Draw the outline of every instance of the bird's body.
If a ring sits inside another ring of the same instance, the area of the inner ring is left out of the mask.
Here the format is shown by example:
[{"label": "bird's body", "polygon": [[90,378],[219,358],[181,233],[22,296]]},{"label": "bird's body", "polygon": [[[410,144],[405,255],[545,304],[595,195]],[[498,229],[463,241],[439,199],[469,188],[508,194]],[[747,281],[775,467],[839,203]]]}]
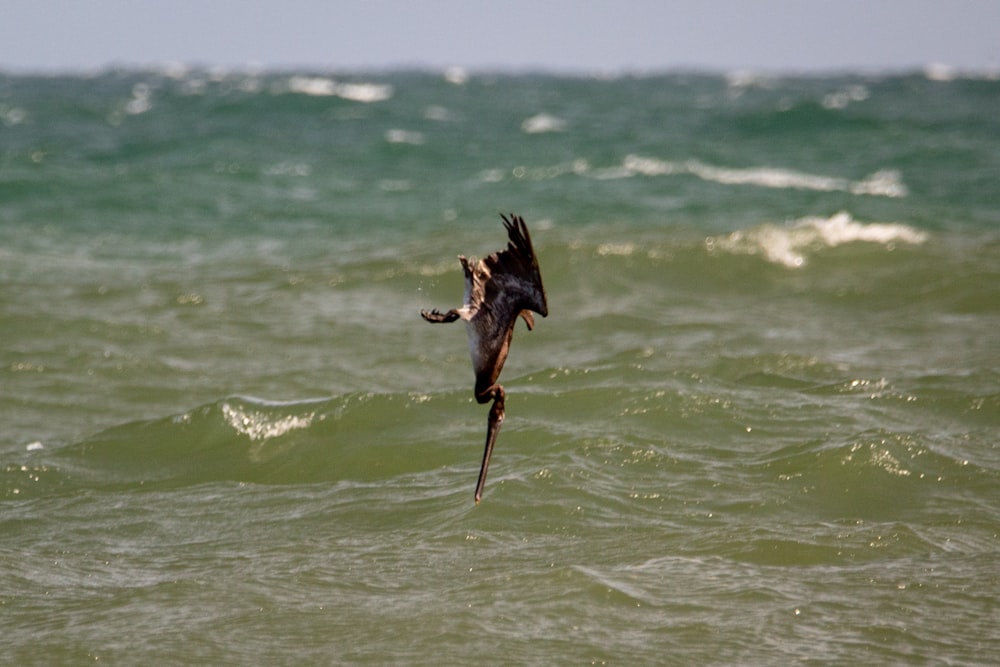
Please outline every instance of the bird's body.
[{"label": "bird's body", "polygon": [[522,317],[530,330],[535,325],[531,311],[547,317],[547,303],[538,265],[527,228],[522,218],[512,214],[510,218],[502,216],[509,238],[507,248],[479,260],[459,256],[465,275],[465,293],[463,306],[445,313],[421,311],[422,318],[433,323],[452,322],[460,318],[466,322],[471,357],[476,379],[474,393],[478,403],[493,401],[489,416],[486,446],[475,496],[476,503],[480,500],[496,435],[504,418],[504,389],[497,381],[507,356],[517,318]]}]

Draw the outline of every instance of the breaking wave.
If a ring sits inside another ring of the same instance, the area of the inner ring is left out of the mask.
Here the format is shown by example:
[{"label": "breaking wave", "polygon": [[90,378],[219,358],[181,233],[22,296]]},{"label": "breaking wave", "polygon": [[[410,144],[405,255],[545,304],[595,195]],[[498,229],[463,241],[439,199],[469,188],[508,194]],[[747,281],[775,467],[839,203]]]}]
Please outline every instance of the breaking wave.
[{"label": "breaking wave", "polygon": [[841,191],[861,195],[883,196],[893,198],[905,197],[908,192],[899,172],[894,170],[880,170],[859,181],[852,181],[843,178],[805,173],[782,168],[768,167],[732,168],[709,165],[697,160],[674,162],[629,154],[623,161],[619,172],[621,176],[641,175],[652,176],[690,174],[707,181],[728,185],[749,185],[771,188],[781,188],[823,191]]},{"label": "breaking wave", "polygon": [[[333,398],[288,402],[280,402],[240,396],[229,397],[176,415],[121,424],[57,450],[34,442],[27,448],[28,462],[9,465],[0,472],[0,497],[26,497],[81,488],[126,487],[167,488],[222,481],[271,484],[380,480],[448,465],[466,465],[463,455],[450,456],[449,450],[424,431],[430,426],[424,418],[437,414],[431,397],[405,394],[356,393]],[[415,418],[409,407],[422,403],[420,414]],[[419,447],[420,457],[411,456],[412,447]]]},{"label": "breaking wave", "polygon": [[[630,154],[619,163],[608,166],[595,166],[583,157],[559,164],[543,166],[517,165],[509,169],[497,168],[484,171],[479,178],[484,182],[501,182],[509,176],[517,180],[544,180],[572,175],[605,181],[636,177],[693,176],[705,181],[722,185],[749,186],[777,189],[791,189],[824,192],[844,192],[857,195],[897,198],[905,198],[909,193],[899,170],[881,169],[859,180],[851,180],[839,177],[807,173],[785,168],[768,166],[739,168],[724,167],[708,164],[699,160],[670,161]],[[559,120],[540,116],[527,119],[522,126],[523,131],[530,134],[563,131],[564,125]]]},{"label": "breaking wave", "polygon": [[928,237],[927,233],[901,223],[864,223],[857,221],[847,212],[840,212],[828,218],[816,217],[803,218],[790,225],[764,225],[748,230],[738,230],[723,236],[710,237],[706,242],[710,250],[737,254],[760,255],[768,261],[791,268],[799,268],[807,263],[806,251],[819,247],[833,248],[848,243],[862,242],[878,244],[891,249],[897,243],[916,245],[924,243]]}]

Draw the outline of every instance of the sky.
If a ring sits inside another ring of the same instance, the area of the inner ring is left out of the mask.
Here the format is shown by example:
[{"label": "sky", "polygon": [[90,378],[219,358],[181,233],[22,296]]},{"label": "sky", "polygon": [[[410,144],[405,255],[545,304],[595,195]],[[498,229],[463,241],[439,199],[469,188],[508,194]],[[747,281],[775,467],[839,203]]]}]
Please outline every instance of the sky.
[{"label": "sky", "polygon": [[962,71],[1000,73],[1000,0],[469,0],[1,0],[0,5],[0,70],[18,72],[91,71],[110,66],[152,66],[174,64],[210,67],[331,70],[381,70],[400,67],[438,69],[454,66],[475,70],[539,70],[592,73],[641,72],[682,69],[771,71],[775,72],[888,71],[920,69],[934,63]]}]

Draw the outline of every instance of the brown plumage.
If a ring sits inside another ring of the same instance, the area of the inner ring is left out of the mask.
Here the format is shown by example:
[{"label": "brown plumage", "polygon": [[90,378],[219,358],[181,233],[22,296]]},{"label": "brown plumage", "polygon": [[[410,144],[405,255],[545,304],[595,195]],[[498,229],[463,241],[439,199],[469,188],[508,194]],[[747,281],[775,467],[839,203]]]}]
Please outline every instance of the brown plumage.
[{"label": "brown plumage", "polygon": [[510,218],[501,214],[509,239],[507,249],[490,254],[481,261],[459,256],[465,275],[465,291],[464,304],[443,314],[437,310],[421,311],[422,318],[431,323],[452,322],[460,318],[466,322],[472,362],[476,378],[474,393],[478,404],[494,401],[489,412],[486,444],[475,495],[475,503],[480,501],[495,439],[504,418],[504,388],[496,383],[507,357],[517,317],[522,317],[530,330],[535,326],[531,311],[547,317],[547,304],[538,264],[524,219],[511,213]]}]

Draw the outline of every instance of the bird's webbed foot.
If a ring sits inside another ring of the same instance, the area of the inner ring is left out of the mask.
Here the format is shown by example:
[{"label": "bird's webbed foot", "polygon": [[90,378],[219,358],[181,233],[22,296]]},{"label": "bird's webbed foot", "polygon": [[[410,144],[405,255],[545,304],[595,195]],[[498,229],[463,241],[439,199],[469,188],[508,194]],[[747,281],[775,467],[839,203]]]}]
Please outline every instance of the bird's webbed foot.
[{"label": "bird's webbed foot", "polygon": [[445,313],[442,313],[436,309],[430,310],[432,311],[421,310],[421,316],[427,321],[431,323],[448,323],[457,320],[460,316],[457,309],[452,309]]}]

